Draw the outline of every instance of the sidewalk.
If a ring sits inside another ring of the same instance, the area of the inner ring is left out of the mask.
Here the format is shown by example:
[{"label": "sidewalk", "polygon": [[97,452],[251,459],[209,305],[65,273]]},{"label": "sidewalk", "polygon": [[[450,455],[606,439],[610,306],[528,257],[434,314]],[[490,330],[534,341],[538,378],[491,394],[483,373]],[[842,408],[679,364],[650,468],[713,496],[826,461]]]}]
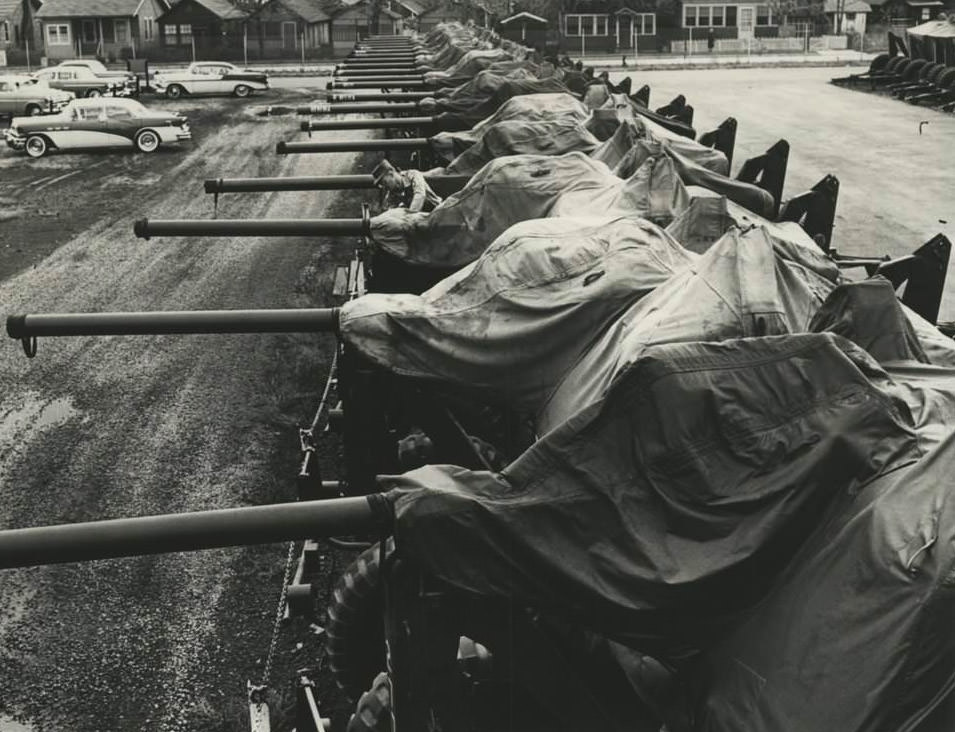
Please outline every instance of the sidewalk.
[{"label": "sidewalk", "polygon": [[[854,65],[867,67],[877,54],[845,50],[838,51],[829,50],[820,52],[780,54],[695,54],[687,55],[648,53],[635,56],[627,54],[627,70],[671,70],[745,67],[750,68],[812,66],[820,67]],[[341,59],[318,62],[271,62],[249,63],[248,68],[265,72],[272,76],[330,76]],[[581,58],[586,66],[592,66],[598,70],[619,70],[624,68],[622,64],[623,55],[589,54]],[[189,63],[150,63],[150,71],[154,72],[162,69],[185,68]],[[26,67],[0,67],[0,74],[13,74],[26,73]],[[120,70],[126,68],[121,63],[106,64],[111,69]]]}]

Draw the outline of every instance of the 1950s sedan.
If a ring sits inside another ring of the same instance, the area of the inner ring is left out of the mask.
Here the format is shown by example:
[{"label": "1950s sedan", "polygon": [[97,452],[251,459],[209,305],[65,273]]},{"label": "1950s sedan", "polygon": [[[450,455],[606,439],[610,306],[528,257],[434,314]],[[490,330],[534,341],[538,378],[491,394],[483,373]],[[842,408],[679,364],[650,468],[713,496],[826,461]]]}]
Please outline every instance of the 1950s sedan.
[{"label": "1950s sedan", "polygon": [[13,117],[23,115],[33,116],[48,113],[54,113],[63,109],[74,97],[73,93],[53,89],[44,83],[28,76],[20,75],[0,75],[0,115]]},{"label": "1950s sedan", "polygon": [[25,150],[30,157],[39,158],[52,149],[64,150],[115,147],[134,147],[144,153],[154,152],[164,143],[180,142],[191,139],[191,132],[186,117],[173,113],[148,109],[135,100],[120,98],[74,99],[58,114],[39,117],[15,117],[6,133],[6,144],[15,150]]},{"label": "1950s sedan", "polygon": [[264,73],[240,69],[232,64],[224,62],[194,62],[185,70],[166,70],[155,73],[152,84],[155,91],[170,98],[178,98],[184,94],[198,95],[203,94],[233,94],[238,97],[247,97],[254,91],[269,90],[268,76]]}]

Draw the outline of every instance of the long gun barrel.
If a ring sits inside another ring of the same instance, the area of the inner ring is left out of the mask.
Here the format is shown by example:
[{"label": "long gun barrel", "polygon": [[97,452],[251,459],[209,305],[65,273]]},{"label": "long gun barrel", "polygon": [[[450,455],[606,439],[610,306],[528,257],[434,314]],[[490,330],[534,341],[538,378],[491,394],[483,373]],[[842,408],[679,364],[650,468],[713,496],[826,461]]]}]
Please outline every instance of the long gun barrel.
[{"label": "long gun barrel", "polygon": [[404,75],[398,74],[390,75],[376,74],[351,76],[347,77],[343,76],[334,77],[334,83],[338,84],[355,83],[375,83],[380,86],[387,85],[397,86],[407,84],[424,83],[424,77],[421,75]]},{"label": "long gun barrel", "polygon": [[454,131],[467,130],[472,127],[466,121],[456,117],[449,117],[421,116],[423,117],[359,119],[307,120],[300,123],[300,130],[304,132],[336,130],[374,129],[424,128],[432,132],[443,131]]},{"label": "long gun barrel", "polygon": [[360,218],[345,219],[262,219],[166,220],[139,219],[134,223],[134,232],[137,237],[147,239],[157,236],[352,236],[368,235],[370,229],[369,220]]},{"label": "long gun barrel", "polygon": [[188,551],[336,536],[385,534],[390,530],[392,521],[387,499],[374,495],[252,507],[247,507],[109,520],[0,531],[0,569]]},{"label": "long gun barrel", "polygon": [[364,81],[347,81],[349,82],[338,81],[328,82],[326,88],[331,91],[350,89],[368,89],[399,88],[407,90],[419,90],[432,89],[435,87],[420,80],[404,82],[397,77],[386,82]]},{"label": "long gun barrel", "polygon": [[20,340],[40,337],[130,335],[171,335],[241,333],[337,333],[339,316],[337,308],[310,309],[179,311],[97,313],[36,314],[14,315],[7,317],[6,327],[9,337]]},{"label": "long gun barrel", "polygon": [[[341,175],[337,176],[297,177],[210,179],[204,180],[204,191],[210,194],[288,191],[347,190],[372,189],[376,188],[373,177],[369,175]],[[426,177],[428,184],[439,196],[446,197],[460,190],[466,185],[470,177],[466,175],[434,175]]]},{"label": "long gun barrel", "polygon": [[314,104],[307,107],[299,107],[296,112],[301,115],[323,115],[353,113],[367,113],[371,114],[384,113],[393,113],[416,112],[420,109],[419,104],[412,102],[406,103],[377,103]]},{"label": "long gun barrel", "polygon": [[311,142],[291,142],[281,141],[277,143],[276,154],[348,152],[372,152],[410,150],[427,150],[431,144],[429,138],[406,138],[404,139],[365,140],[350,140]]},{"label": "long gun barrel", "polygon": [[328,94],[328,102],[399,102],[418,101],[433,95],[431,92],[423,91],[417,92],[397,92],[387,93],[373,92],[369,93],[339,92],[332,92]]},{"label": "long gun barrel", "polygon": [[404,71],[414,74],[420,74],[426,71],[425,67],[418,65],[411,61],[354,61],[337,65],[335,69],[335,74],[340,74],[347,75],[352,72],[361,71],[372,72],[376,70],[386,72]]},{"label": "long gun barrel", "polygon": [[382,79],[389,80],[395,77],[404,79],[421,80],[424,78],[422,72],[411,69],[381,67],[381,69],[350,69],[348,70],[340,69],[333,73],[336,80],[348,80],[351,78],[358,80],[377,80]]}]

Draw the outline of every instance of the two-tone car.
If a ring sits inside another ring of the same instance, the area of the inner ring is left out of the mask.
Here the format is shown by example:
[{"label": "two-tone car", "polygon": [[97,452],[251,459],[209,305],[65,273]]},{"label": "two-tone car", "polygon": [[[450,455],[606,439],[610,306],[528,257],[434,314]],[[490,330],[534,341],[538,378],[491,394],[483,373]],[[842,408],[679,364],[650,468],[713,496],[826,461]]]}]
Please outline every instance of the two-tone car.
[{"label": "two-tone car", "polygon": [[0,116],[32,116],[60,112],[74,97],[73,93],[53,89],[43,82],[24,75],[0,75]]},{"label": "two-tone car", "polygon": [[51,150],[88,149],[122,147],[134,148],[145,153],[155,152],[161,144],[180,142],[191,139],[191,132],[186,118],[180,114],[148,109],[136,100],[102,97],[94,99],[74,99],[59,114],[36,117],[18,117],[13,119],[6,133],[7,145],[17,151],[25,150],[30,157],[39,158]]},{"label": "two-tone car", "polygon": [[121,70],[112,70],[108,68],[101,62],[95,59],[71,59],[61,61],[56,68],[66,68],[77,67],[86,68],[99,78],[122,83],[128,89],[133,89],[138,94],[139,81],[137,75],[129,71]]},{"label": "two-tone car", "polygon": [[247,97],[255,91],[263,91],[269,89],[269,82],[266,73],[241,69],[227,62],[194,62],[185,70],[171,70],[155,72],[151,83],[154,90],[174,100],[186,94],[194,95],[213,94],[232,94],[238,97]]},{"label": "two-tone car", "polygon": [[119,96],[129,96],[135,93],[136,87],[135,79],[131,80],[99,77],[88,68],[76,66],[57,66],[43,69],[37,72],[32,76],[41,81],[45,81],[50,87],[71,92],[78,97]]}]

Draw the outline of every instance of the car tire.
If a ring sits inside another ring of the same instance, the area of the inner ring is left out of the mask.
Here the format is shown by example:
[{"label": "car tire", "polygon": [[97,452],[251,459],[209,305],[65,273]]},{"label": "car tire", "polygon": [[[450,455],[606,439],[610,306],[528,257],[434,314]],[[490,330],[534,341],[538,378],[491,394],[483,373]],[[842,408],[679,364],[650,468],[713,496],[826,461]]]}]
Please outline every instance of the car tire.
[{"label": "car tire", "polygon": [[245,98],[251,95],[252,91],[251,87],[243,84],[235,86],[234,93],[235,96],[241,98]]},{"label": "car tire", "polygon": [[46,138],[41,135],[30,135],[25,142],[25,150],[28,156],[35,158],[41,158],[49,151],[49,144]]},{"label": "car tire", "polygon": [[161,140],[158,134],[154,131],[150,129],[145,129],[138,132],[133,140],[136,147],[140,152],[147,153],[155,152],[160,146]]},{"label": "car tire", "polygon": [[172,99],[177,99],[181,97],[185,92],[184,88],[180,85],[176,84],[171,84],[166,90],[166,94],[167,98]]},{"label": "car tire", "polygon": [[43,113],[43,109],[40,105],[34,104],[30,104],[26,106],[25,112],[27,116],[38,116]]},{"label": "car tire", "polygon": [[85,95],[88,98],[94,98],[102,96],[102,91],[98,89],[89,89]]}]

